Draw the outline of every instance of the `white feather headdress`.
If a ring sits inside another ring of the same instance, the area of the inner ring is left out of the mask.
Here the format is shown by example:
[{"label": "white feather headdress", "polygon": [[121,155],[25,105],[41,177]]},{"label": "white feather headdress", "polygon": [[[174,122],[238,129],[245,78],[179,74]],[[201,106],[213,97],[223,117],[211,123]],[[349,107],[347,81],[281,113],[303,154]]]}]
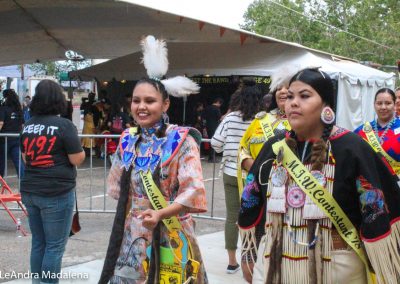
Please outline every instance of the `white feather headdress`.
[{"label": "white feather headdress", "polygon": [[200,87],[194,82],[188,78],[183,76],[178,76],[171,78],[166,79],[162,79],[168,71],[168,52],[165,40],[158,40],[153,36],[149,35],[142,40],[141,43],[143,55],[142,61],[149,77],[149,78],[154,80],[159,81],[163,84],[168,94],[177,97],[182,97],[190,95],[190,94],[199,93]]},{"label": "white feather headdress", "polygon": [[305,68],[300,66],[300,65],[295,64],[293,65],[287,66],[283,66],[277,69],[277,71],[272,74],[271,77],[270,91],[271,93],[280,88],[284,86],[288,87],[290,79],[298,72],[303,69]]}]

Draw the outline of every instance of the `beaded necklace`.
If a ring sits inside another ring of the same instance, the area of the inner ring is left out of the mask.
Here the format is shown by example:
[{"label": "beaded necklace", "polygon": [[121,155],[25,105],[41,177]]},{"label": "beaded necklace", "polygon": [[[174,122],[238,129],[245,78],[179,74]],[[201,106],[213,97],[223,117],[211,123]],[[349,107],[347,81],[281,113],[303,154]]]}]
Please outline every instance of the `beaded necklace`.
[{"label": "beaded necklace", "polygon": [[384,131],[379,137],[378,126],[378,120],[376,120],[374,125],[373,128],[374,132],[378,139],[381,145],[383,144],[385,136],[386,136],[387,132],[388,132],[395,121],[396,116],[394,116],[388,124],[384,127],[381,127],[385,130]]},{"label": "beaded necklace", "polygon": [[[311,242],[309,243],[302,242],[297,239],[295,233],[292,229],[291,225],[291,221],[288,214],[285,214],[285,221],[287,225],[288,234],[289,236],[295,244],[303,246],[307,246],[309,249],[314,247],[317,241],[318,241],[319,227],[319,222],[316,223],[316,227],[315,229],[314,236]],[[304,145],[303,152],[302,150],[301,162],[304,163],[305,158],[309,142],[310,141],[306,141]]]}]

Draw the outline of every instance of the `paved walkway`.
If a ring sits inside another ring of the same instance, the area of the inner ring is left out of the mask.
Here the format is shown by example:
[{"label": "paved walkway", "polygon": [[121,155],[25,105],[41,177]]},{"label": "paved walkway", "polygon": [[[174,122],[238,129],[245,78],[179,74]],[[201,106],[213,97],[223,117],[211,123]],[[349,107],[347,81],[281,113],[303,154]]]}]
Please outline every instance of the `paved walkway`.
[{"label": "paved walkway", "polygon": [[[234,274],[227,274],[225,270],[227,265],[227,254],[224,248],[224,232],[217,232],[215,233],[203,235],[198,237],[199,244],[201,249],[203,258],[206,268],[210,284],[223,284],[227,283],[234,284],[243,284],[247,283],[243,279],[241,270]],[[81,264],[63,268],[64,275],[69,275],[70,279],[61,280],[60,283],[65,284],[69,283],[80,284],[78,283],[87,284],[97,283],[102,269],[104,258]],[[21,279],[10,281],[5,283],[10,284],[24,284],[31,283],[31,280]],[[76,277],[78,276],[83,277],[87,279],[71,279],[72,277]],[[237,258],[239,261],[239,252]]]}]

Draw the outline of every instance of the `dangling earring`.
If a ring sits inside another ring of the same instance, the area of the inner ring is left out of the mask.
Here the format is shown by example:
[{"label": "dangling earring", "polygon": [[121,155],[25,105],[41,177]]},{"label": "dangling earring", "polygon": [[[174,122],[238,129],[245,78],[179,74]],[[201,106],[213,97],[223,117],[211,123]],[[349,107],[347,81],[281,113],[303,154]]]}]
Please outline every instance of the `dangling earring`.
[{"label": "dangling earring", "polygon": [[321,119],[323,123],[328,124],[328,125],[333,123],[335,120],[335,114],[333,110],[328,106],[325,106],[322,110],[321,115]]},{"label": "dangling earring", "polygon": [[169,124],[169,117],[166,112],[163,112],[162,115],[162,119],[164,123],[165,124]]}]

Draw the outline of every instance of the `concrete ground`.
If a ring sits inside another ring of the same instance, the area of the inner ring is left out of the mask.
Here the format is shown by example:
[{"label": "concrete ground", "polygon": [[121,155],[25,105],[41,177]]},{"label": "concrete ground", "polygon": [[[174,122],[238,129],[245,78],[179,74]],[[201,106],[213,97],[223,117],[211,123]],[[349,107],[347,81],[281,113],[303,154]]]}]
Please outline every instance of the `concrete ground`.
[{"label": "concrete ground", "polygon": [[[224,231],[219,232],[202,235],[198,237],[199,244],[202,251],[202,255],[206,270],[209,283],[216,284],[234,283],[235,284],[246,283],[243,278],[240,270],[234,274],[227,274],[225,270],[226,266],[222,259],[225,252],[224,245]],[[97,283],[100,276],[104,260],[105,259],[98,259],[88,262],[63,268],[63,274],[67,277],[59,282],[64,284],[71,283],[77,284],[80,283],[84,284],[93,283]],[[7,284],[26,284],[30,283],[30,280],[24,279],[21,278],[7,282]],[[239,252],[237,252],[237,257],[239,257]]]},{"label": "concrete ground", "polygon": [[[112,212],[115,208],[117,202],[108,197],[104,198],[104,186],[107,173],[104,169],[104,160],[93,158],[92,162],[88,157],[84,164],[79,168],[77,182],[78,202],[82,231],[69,239],[63,259],[63,269],[67,267],[75,268],[84,263],[90,263],[97,272],[102,266],[102,260],[104,259],[114,216]],[[30,236],[17,238],[14,224],[6,211],[0,209],[0,283],[9,281],[1,277],[5,273],[14,271],[23,273],[29,271]],[[221,279],[216,282],[212,282],[210,277],[210,283],[227,283],[229,275],[225,274],[227,263],[227,255],[224,249],[224,241],[222,232],[217,239],[210,237],[216,232],[224,231],[224,222],[220,220],[210,220],[196,217],[196,234],[206,240],[202,249],[211,253],[211,258],[214,262],[209,265],[210,269],[221,270]],[[208,163],[203,160],[202,164],[209,211],[203,215],[211,216],[211,212],[214,217],[225,218],[225,201],[222,178],[218,176],[219,164]],[[13,173],[12,165],[9,163],[9,175],[6,179],[11,188],[17,190],[18,184],[16,177],[12,177]],[[16,215],[21,217],[23,225],[29,229],[27,222],[20,211],[14,211]],[[215,182],[214,193],[212,189],[212,182]],[[245,283],[236,280],[230,283]],[[97,283],[91,279],[89,283]],[[110,213],[99,213],[104,211]],[[92,170],[89,169],[92,163]],[[213,181],[213,171],[215,176]],[[238,271],[237,275],[242,274]]]}]

